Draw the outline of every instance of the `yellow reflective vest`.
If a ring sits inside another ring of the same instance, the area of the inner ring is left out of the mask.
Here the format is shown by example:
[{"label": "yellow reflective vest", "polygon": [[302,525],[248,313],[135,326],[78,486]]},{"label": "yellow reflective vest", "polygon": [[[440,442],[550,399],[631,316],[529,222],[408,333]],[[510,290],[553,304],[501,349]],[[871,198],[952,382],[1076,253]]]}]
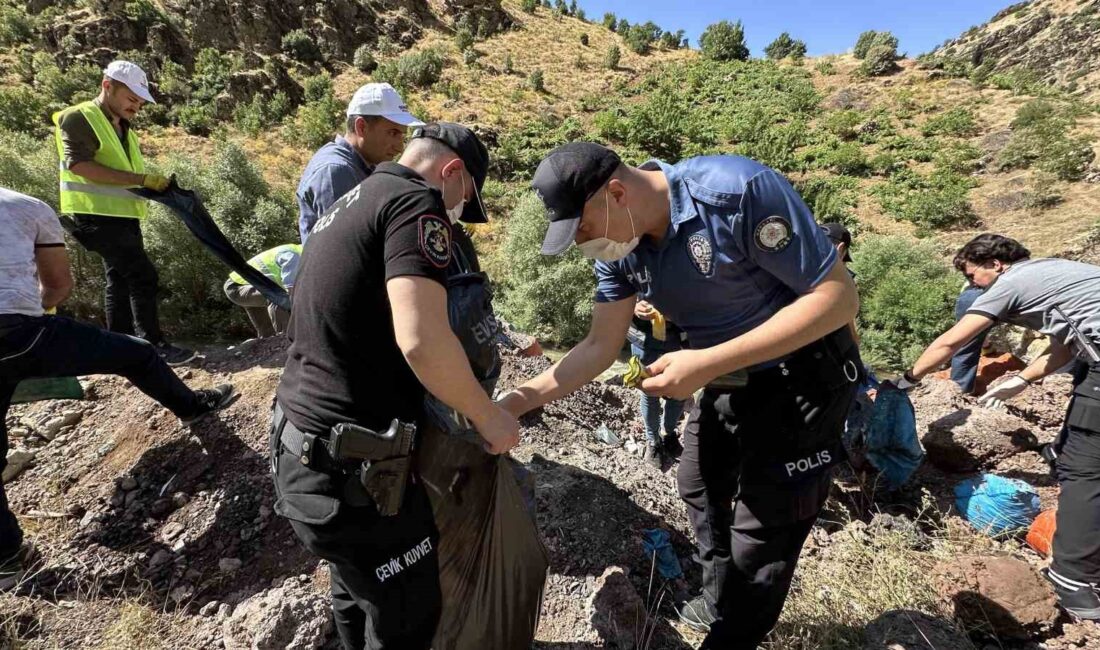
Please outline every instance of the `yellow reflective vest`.
[{"label": "yellow reflective vest", "polygon": [[136,196],[124,186],[97,183],[70,171],[66,162],[59,124],[61,116],[69,111],[80,111],[92,128],[99,141],[99,147],[94,157],[94,161],[108,168],[144,175],[145,168],[137,137],[132,130],[128,131],[125,151],[111,123],[102,109],[89,100],[52,115],[60,163],[60,211],[65,214],[77,213],[143,219],[147,216],[146,200]]},{"label": "yellow reflective vest", "polygon": [[[282,266],[279,259],[284,253],[291,253],[292,257],[284,259],[284,264],[294,261],[302,254],[302,244],[285,244],[270,249],[259,254],[248,260],[248,265],[260,271],[281,287],[286,288],[283,279]],[[232,282],[239,285],[249,284],[240,274],[233,272],[229,277]]]}]

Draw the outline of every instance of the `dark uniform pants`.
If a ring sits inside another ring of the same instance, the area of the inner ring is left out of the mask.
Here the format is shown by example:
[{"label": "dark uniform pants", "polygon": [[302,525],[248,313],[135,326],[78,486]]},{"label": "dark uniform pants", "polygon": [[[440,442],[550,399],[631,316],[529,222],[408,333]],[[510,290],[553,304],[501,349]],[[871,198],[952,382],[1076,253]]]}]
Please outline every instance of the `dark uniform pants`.
[{"label": "dark uniform pants", "polygon": [[285,333],[289,321],[290,313],[278,307],[269,301],[252,285],[235,283],[232,279],[228,279],[223,288],[228,299],[234,304],[243,307],[259,338],[266,338]]},{"label": "dark uniform pants", "polygon": [[140,219],[78,214],[73,216],[78,230],[73,234],[83,246],[101,256],[106,274],[105,309],[107,329],[114,332],[139,336],[155,344],[164,340],[159,326],[157,296],[159,278],[156,269],[145,252]]},{"label": "dark uniform pants", "polygon": [[1064,578],[1081,583],[1100,584],[1100,363],[1079,373],[1063,431],[1059,441],[1056,471],[1060,484],[1051,570]]},{"label": "dark uniform pants", "polygon": [[272,449],[278,450],[275,461],[276,512],[289,520],[293,530],[307,549],[330,564],[332,603],[337,632],[345,649],[386,650],[426,650],[430,647],[442,610],[437,558],[438,534],[425,490],[420,483],[409,483],[401,510],[396,516],[382,517],[371,503],[355,507],[344,499],[348,481],[359,482],[354,474],[346,475],[336,468],[320,472],[302,465],[298,457],[279,445],[277,423],[272,424]]},{"label": "dark uniform pants", "polygon": [[678,485],[697,539],[697,560],[703,572],[703,596],[717,609],[717,619],[701,648],[729,650],[755,650],[778,620],[791,583],[801,548],[829,494],[832,466],[844,459],[841,438],[846,415],[854,398],[862,365],[854,346],[828,351],[819,343],[800,352],[780,367],[751,374],[747,387],[731,390],[705,390],[685,429]]}]

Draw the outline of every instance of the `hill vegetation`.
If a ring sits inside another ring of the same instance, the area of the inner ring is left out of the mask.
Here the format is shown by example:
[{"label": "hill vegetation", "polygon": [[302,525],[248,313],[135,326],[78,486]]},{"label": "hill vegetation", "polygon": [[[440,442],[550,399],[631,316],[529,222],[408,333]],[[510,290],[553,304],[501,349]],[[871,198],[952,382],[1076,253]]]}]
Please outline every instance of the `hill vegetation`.
[{"label": "hill vegetation", "polygon": [[[525,185],[539,159],[552,147],[577,138],[607,143],[633,164],[654,156],[670,161],[701,154],[730,153],[753,157],[789,175],[820,221],[841,221],[855,233],[863,303],[864,354],[878,365],[900,366],[950,317],[957,281],[942,261],[953,246],[988,228],[1021,238],[1041,254],[1056,254],[1085,242],[1100,207],[1094,162],[1100,115],[1088,98],[1051,85],[1007,85],[997,74],[960,76],[951,56],[958,43],[916,62],[898,55],[896,37],[884,30],[862,34],[849,54],[807,59],[805,42],[779,33],[762,59],[750,59],[740,22],[724,19],[705,30],[699,50],[686,49],[682,32],[649,23],[634,25],[610,13],[591,23],[582,8],[562,2],[448,2],[445,14],[413,0],[387,3],[384,12],[355,3],[335,3],[327,14],[255,2],[250,20],[234,14],[226,36],[197,13],[174,2],[109,3],[78,0],[32,3],[33,8],[3,0],[0,27],[6,83],[0,90],[0,183],[56,203],[56,154],[50,138],[49,113],[93,94],[102,64],[116,56],[132,58],[147,68],[161,103],[145,107],[138,123],[151,164],[201,191],[215,217],[246,254],[296,238],[293,187],[308,155],[339,130],[345,100],[366,80],[386,80],[399,88],[415,113],[427,119],[447,119],[474,125],[490,147],[494,162],[485,195],[495,220],[474,233],[498,288],[503,316],[552,341],[568,345],[585,332],[592,279],[584,261],[572,254],[561,260],[541,259],[535,245],[542,218]],[[160,264],[167,313],[181,314],[175,335],[202,338],[239,336],[248,331],[241,315],[220,299],[221,270],[204,262],[198,249],[159,208],[145,231]],[[80,290],[70,309],[87,318],[98,314],[99,272],[91,254],[76,255]],[[117,52],[103,49],[97,39],[108,29],[125,35]],[[232,12],[226,0],[202,0],[206,11]],[[919,308],[923,322],[890,305]],[[889,256],[903,249],[921,251],[917,258]],[[358,15],[361,24],[349,35],[348,15]],[[927,240],[916,248],[902,244],[915,237]]]}]

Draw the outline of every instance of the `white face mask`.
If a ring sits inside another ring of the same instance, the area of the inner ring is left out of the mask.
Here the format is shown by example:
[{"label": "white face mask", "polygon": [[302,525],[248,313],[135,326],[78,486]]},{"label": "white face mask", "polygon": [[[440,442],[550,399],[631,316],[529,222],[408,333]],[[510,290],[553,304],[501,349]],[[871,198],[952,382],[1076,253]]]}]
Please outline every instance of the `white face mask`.
[{"label": "white face mask", "polygon": [[611,262],[621,260],[631,253],[638,244],[640,239],[636,232],[632,215],[628,205],[627,210],[631,223],[633,238],[626,242],[617,242],[606,237],[609,227],[609,202],[608,195],[605,189],[605,210],[607,218],[605,229],[605,236],[587,241],[577,246],[586,258],[607,262]]},{"label": "white face mask", "polygon": [[[460,202],[453,207],[446,210],[449,219],[452,225],[456,225],[462,215],[467,202],[464,197]],[[465,188],[464,175],[460,172],[460,178],[462,181],[462,196],[465,197]]]}]

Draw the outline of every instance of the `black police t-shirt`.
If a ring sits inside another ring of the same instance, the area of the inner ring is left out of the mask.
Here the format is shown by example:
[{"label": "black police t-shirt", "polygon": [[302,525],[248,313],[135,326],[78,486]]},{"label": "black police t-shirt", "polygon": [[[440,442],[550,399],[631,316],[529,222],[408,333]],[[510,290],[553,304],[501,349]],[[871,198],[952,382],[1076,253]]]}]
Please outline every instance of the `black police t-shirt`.
[{"label": "black police t-shirt", "polygon": [[385,428],[393,418],[414,422],[420,414],[425,391],[408,365],[396,342],[385,282],[398,276],[420,276],[444,283],[451,258],[452,231],[439,193],[428,186],[416,172],[395,163],[382,163],[372,175],[336,202],[317,222],[304,248],[293,297],[293,308],[288,331],[290,345],[286,367],[276,395],[289,420],[305,432],[325,434],[337,423],[352,422],[371,428]]}]

